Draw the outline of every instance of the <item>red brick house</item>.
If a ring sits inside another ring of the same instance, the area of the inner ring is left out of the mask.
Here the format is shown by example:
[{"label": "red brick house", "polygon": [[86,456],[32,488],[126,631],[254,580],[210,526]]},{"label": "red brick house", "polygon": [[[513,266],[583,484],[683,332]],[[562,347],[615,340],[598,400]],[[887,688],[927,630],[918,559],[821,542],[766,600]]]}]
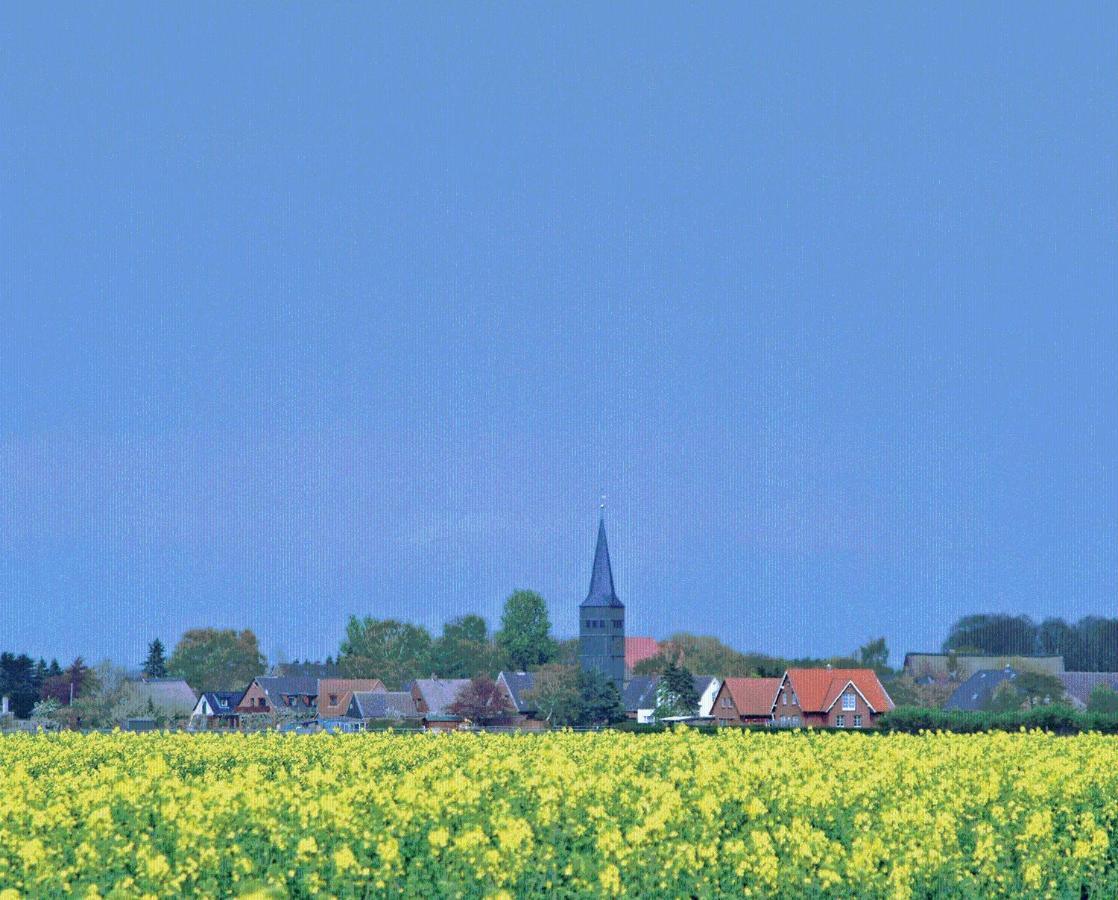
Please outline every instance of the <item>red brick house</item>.
[{"label": "red brick house", "polygon": [[385,692],[386,688],[383,682],[378,678],[368,679],[320,678],[318,682],[317,695],[317,712],[319,718],[333,718],[347,716],[354,692]]},{"label": "red brick house", "polygon": [[243,695],[235,710],[238,715],[267,714],[283,714],[313,718],[317,713],[318,679],[300,676],[274,677],[261,676],[254,679]]},{"label": "red brick house", "polygon": [[711,714],[720,726],[761,724],[770,726],[773,722],[773,712],[778,690],[783,682],[783,678],[757,678],[734,677],[724,679],[715,699]]},{"label": "red brick house", "polygon": [[868,668],[850,669],[826,668],[789,668],[781,680],[773,707],[772,717],[774,725],[788,727],[866,728],[876,725],[878,716],[893,709],[894,705],[874,671]]}]

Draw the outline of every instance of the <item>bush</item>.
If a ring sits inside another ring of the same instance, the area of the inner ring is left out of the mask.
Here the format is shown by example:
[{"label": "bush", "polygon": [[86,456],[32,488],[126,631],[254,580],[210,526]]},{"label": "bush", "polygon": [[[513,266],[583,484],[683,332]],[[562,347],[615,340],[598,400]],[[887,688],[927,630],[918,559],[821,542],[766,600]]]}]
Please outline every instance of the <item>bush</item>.
[{"label": "bush", "polygon": [[959,733],[974,733],[996,731],[1018,731],[1022,729],[1040,729],[1058,734],[1070,734],[1092,731],[1103,733],[1118,733],[1118,714],[1080,712],[1069,706],[1060,703],[1030,709],[1001,712],[978,712],[911,707],[898,707],[880,718],[879,727],[885,731],[912,733],[923,731],[947,731]]}]

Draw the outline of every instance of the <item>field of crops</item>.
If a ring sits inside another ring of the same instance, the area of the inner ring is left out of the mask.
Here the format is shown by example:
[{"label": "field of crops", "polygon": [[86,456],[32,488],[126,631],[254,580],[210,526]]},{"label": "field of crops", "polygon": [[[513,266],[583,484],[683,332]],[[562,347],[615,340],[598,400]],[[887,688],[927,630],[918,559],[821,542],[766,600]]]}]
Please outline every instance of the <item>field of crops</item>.
[{"label": "field of crops", "polygon": [[0,738],[0,897],[236,895],[259,896],[483,896],[628,894],[634,896],[977,896],[1004,895],[1077,897],[1118,895],[1118,738],[1091,735],[1058,737],[1041,734],[891,736],[845,733],[727,733],[716,734],[378,735],[25,735]]}]

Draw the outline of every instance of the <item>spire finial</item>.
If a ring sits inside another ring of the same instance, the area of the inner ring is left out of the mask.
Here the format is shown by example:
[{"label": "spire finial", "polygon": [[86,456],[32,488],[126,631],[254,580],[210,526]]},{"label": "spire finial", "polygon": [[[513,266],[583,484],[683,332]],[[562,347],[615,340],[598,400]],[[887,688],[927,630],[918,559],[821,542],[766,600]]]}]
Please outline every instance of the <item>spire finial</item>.
[{"label": "spire finial", "polygon": [[606,494],[603,492],[600,497],[600,511],[604,512],[606,504]]}]

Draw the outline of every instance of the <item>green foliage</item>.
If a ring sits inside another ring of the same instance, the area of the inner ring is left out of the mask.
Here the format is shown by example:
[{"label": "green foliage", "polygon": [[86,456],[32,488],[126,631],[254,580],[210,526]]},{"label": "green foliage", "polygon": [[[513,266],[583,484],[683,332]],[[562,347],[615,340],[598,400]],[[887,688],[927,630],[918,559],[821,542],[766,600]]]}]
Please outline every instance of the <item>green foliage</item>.
[{"label": "green foliage", "polygon": [[700,698],[694,688],[694,679],[688,668],[677,665],[673,659],[665,666],[657,686],[656,697],[656,706],[652,716],[657,722],[670,717],[697,715]]},{"label": "green foliage", "polygon": [[216,690],[237,690],[245,688],[253,679],[265,671],[266,662],[253,632],[247,629],[240,632],[230,629],[199,628],[189,630],[182,635],[167,665],[167,674],[184,679],[197,692]]},{"label": "green foliage", "polygon": [[533,689],[525,693],[524,698],[535,706],[537,717],[557,726],[577,723],[580,717],[581,707],[577,666],[554,663],[549,663],[535,671]]},{"label": "green foliage", "polygon": [[608,724],[623,721],[625,716],[620,694],[612,680],[597,671],[586,672],[576,667],[549,663],[536,671],[533,689],[524,696],[538,709],[536,715],[554,726]]},{"label": "green foliage", "polygon": [[867,643],[859,648],[857,652],[858,660],[861,666],[871,668],[880,673],[888,671],[889,651],[884,637],[880,637]]},{"label": "green foliage", "polygon": [[742,653],[728,646],[715,637],[688,633],[677,633],[661,643],[661,649],[657,655],[639,662],[632,671],[636,675],[659,675],[672,660],[683,661],[692,672],[720,677],[780,676],[786,668],[785,661],[766,655],[754,653]]},{"label": "green foliage", "polygon": [[615,683],[602,673],[595,670],[578,670],[578,678],[579,700],[581,704],[581,714],[580,721],[574,724],[590,725],[601,724],[610,724],[622,721],[626,718],[621,696]]},{"label": "green foliage", "polygon": [[1000,656],[1020,656],[1037,655],[1062,656],[1068,671],[1118,671],[1118,619],[1093,616],[1084,617],[1073,625],[1058,618],[1049,618],[1037,625],[1027,616],[1011,616],[1003,614],[976,614],[963,617],[954,623],[943,646],[945,652]]},{"label": "green foliage", "polygon": [[349,678],[380,678],[389,689],[399,689],[409,681],[431,674],[431,637],[425,628],[391,619],[380,620],[367,617],[360,619],[352,615],[347,624],[345,637],[340,646],[339,664]]},{"label": "green foliage", "polygon": [[1089,712],[1081,713],[1068,705],[1052,704],[1029,709],[1013,710],[997,712],[985,711],[976,712],[899,706],[879,718],[878,725],[882,730],[915,733],[922,731],[949,731],[963,733],[998,731],[1016,732],[1022,729],[1042,729],[1063,734],[1094,731],[1111,734],[1118,733],[1118,714]]},{"label": "green foliage", "polygon": [[450,678],[470,678],[481,675],[492,676],[496,674],[496,648],[489,639],[487,625],[481,616],[470,614],[451,620],[444,625],[442,634],[432,645],[430,669],[441,677]]},{"label": "green foliage", "polygon": [[1118,692],[1105,684],[1098,684],[1093,688],[1088,701],[1087,712],[1107,715],[1118,715]]},{"label": "green foliage", "polygon": [[501,629],[496,636],[502,664],[516,671],[522,671],[552,661],[557,654],[557,646],[550,633],[551,627],[545,601],[538,593],[526,590],[517,590],[506,599],[502,616]]},{"label": "green foliage", "polygon": [[0,696],[9,696],[12,712],[19,718],[25,718],[31,714],[32,709],[40,696],[40,690],[45,679],[45,666],[37,666],[27,654],[16,655],[9,652],[5,652],[0,655]]},{"label": "green foliage", "polygon": [[148,654],[142,670],[145,676],[152,678],[165,678],[167,673],[164,646],[159,638],[155,638],[149,645]]}]

